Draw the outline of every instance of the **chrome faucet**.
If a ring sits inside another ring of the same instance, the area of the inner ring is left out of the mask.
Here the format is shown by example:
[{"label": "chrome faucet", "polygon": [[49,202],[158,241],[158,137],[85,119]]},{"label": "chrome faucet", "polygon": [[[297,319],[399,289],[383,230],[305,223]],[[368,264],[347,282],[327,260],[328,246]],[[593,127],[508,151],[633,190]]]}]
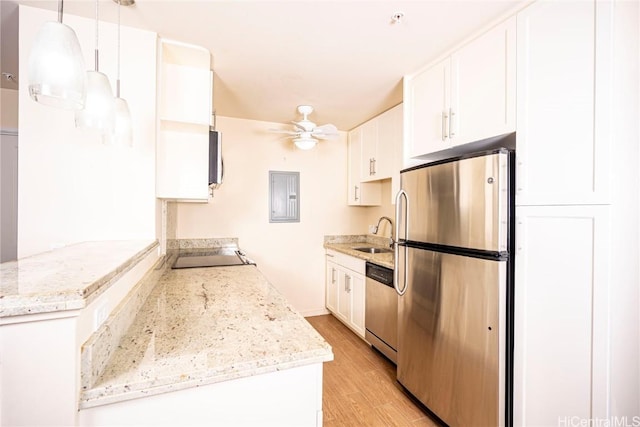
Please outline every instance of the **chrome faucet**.
[{"label": "chrome faucet", "polygon": [[377,225],[374,228],[373,234],[378,234],[380,224],[383,220],[387,220],[389,222],[391,231],[391,235],[390,240],[391,240],[390,245],[391,247],[395,241],[394,239],[393,232],[393,223],[392,221],[389,217],[385,216],[381,216],[379,220]]}]

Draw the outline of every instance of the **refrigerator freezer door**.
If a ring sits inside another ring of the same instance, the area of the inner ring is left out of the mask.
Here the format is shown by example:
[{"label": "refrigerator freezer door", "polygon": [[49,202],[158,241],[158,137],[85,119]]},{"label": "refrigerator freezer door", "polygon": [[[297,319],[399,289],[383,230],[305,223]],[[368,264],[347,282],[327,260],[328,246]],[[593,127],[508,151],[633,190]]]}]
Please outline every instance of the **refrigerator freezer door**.
[{"label": "refrigerator freezer door", "polygon": [[[407,276],[407,293],[401,297],[399,306],[398,369],[397,373],[399,382],[450,426],[504,426],[505,362],[505,323],[506,261],[494,261],[407,247],[409,271]],[[404,262],[399,262],[400,268],[404,268]]]},{"label": "refrigerator freezer door", "polygon": [[501,152],[438,164],[408,171],[402,173],[401,184],[408,197],[408,236],[402,236],[411,241],[497,252],[507,252],[508,210],[509,196],[508,153]]}]

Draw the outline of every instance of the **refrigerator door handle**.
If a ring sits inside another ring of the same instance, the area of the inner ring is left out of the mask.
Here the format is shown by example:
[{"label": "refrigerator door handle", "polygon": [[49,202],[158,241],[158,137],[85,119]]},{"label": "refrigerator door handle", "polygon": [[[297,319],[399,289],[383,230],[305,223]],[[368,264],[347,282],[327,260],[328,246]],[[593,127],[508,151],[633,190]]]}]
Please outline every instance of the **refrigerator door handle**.
[{"label": "refrigerator door handle", "polygon": [[398,267],[399,261],[399,248],[398,241],[400,237],[400,228],[399,226],[401,214],[402,213],[400,200],[403,196],[405,200],[405,208],[403,222],[404,220],[404,236],[405,240],[408,240],[408,223],[409,201],[407,193],[403,190],[400,190],[397,194],[395,200],[395,234],[396,238],[393,242],[394,256],[394,273],[393,282],[395,290],[400,296],[404,295],[407,289],[406,278],[408,267],[407,246],[402,246],[405,253],[404,259],[403,280],[404,287],[401,291],[399,285],[399,271]]}]

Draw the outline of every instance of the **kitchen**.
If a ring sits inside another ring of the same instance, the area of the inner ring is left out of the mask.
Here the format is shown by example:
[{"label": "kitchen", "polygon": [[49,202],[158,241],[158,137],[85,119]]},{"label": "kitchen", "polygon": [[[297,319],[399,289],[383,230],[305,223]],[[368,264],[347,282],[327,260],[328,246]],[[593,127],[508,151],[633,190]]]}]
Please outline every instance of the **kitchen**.
[{"label": "kitchen", "polygon": [[[306,316],[324,313],[324,235],[363,234],[382,216],[393,216],[392,183],[387,180],[381,184],[383,202],[379,208],[354,208],[347,205],[346,169],[347,165],[346,134],[335,144],[331,141],[319,143],[312,151],[295,150],[290,143],[266,132],[275,123],[219,116],[216,125],[224,136],[225,163],[227,167],[225,182],[208,204],[168,203],[166,207],[169,220],[176,228],[166,230],[167,238],[192,239],[211,237],[238,237],[241,246],[257,263],[264,274],[299,312]],[[95,141],[89,147],[84,141],[87,135],[77,135],[70,115],[25,102],[20,102],[21,139],[25,130],[34,144],[21,147],[21,164],[39,164],[39,169],[22,168],[20,172],[20,227],[26,243],[21,246],[24,254],[41,252],[55,246],[77,241],[131,238],[159,237],[162,220],[147,220],[161,217],[163,206],[153,198],[153,161],[149,161],[148,153],[153,151],[153,119],[145,112],[151,95],[142,107],[130,99],[132,112],[152,125],[145,129],[139,146],[134,146],[133,152],[118,156]],[[611,400],[605,407],[621,407],[619,414],[637,414],[637,380],[635,387],[622,378],[637,377],[637,333],[627,327],[625,300],[637,301],[637,280],[626,280],[623,266],[636,264],[637,258],[632,258],[630,264],[623,257],[633,255],[634,242],[630,250],[611,259],[610,271],[612,275],[611,300],[611,346]],[[268,198],[267,174],[269,170],[294,170],[300,172],[301,222],[288,224],[269,223],[267,214]],[[632,226],[620,209],[611,235],[624,242],[626,230],[637,226],[637,215]],[[618,131],[634,121],[635,116],[614,115]],[[614,200],[631,204],[631,213],[638,193],[637,187],[632,198],[613,192]],[[64,173],[52,162],[42,165],[41,158],[59,159],[69,166]],[[45,135],[71,135],[67,141],[53,141]],[[90,184],[74,178],[95,175],[97,179]],[[123,87],[131,91],[124,72],[127,61],[123,61]],[[101,64],[110,75],[111,62],[103,58]],[[632,114],[634,108],[627,110],[616,104],[614,110]],[[634,78],[621,74],[615,80],[623,82]],[[624,345],[618,340],[628,340],[630,335],[636,344]],[[103,42],[101,53],[106,56],[109,47]],[[637,316],[631,316],[631,324],[638,325]],[[623,145],[625,153],[638,153]],[[106,24],[102,40],[113,40],[106,35]],[[154,91],[148,87],[138,87],[140,91]],[[618,67],[615,73],[624,73],[624,67]],[[615,185],[615,189],[626,189],[625,185]],[[623,2],[616,5],[622,9],[628,4]],[[38,123],[49,123],[46,129]],[[88,39],[93,27],[88,26]],[[326,123],[318,117],[315,122]],[[137,188],[129,190],[133,182]]]}]

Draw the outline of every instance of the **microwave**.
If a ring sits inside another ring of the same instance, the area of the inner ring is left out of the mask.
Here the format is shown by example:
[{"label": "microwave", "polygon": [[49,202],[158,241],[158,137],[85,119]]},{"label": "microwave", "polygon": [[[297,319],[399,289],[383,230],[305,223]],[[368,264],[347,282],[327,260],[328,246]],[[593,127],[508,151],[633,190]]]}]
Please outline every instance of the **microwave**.
[{"label": "microwave", "polygon": [[209,186],[222,184],[224,177],[224,167],[222,157],[221,140],[221,136],[220,132],[213,130],[209,130]]}]

